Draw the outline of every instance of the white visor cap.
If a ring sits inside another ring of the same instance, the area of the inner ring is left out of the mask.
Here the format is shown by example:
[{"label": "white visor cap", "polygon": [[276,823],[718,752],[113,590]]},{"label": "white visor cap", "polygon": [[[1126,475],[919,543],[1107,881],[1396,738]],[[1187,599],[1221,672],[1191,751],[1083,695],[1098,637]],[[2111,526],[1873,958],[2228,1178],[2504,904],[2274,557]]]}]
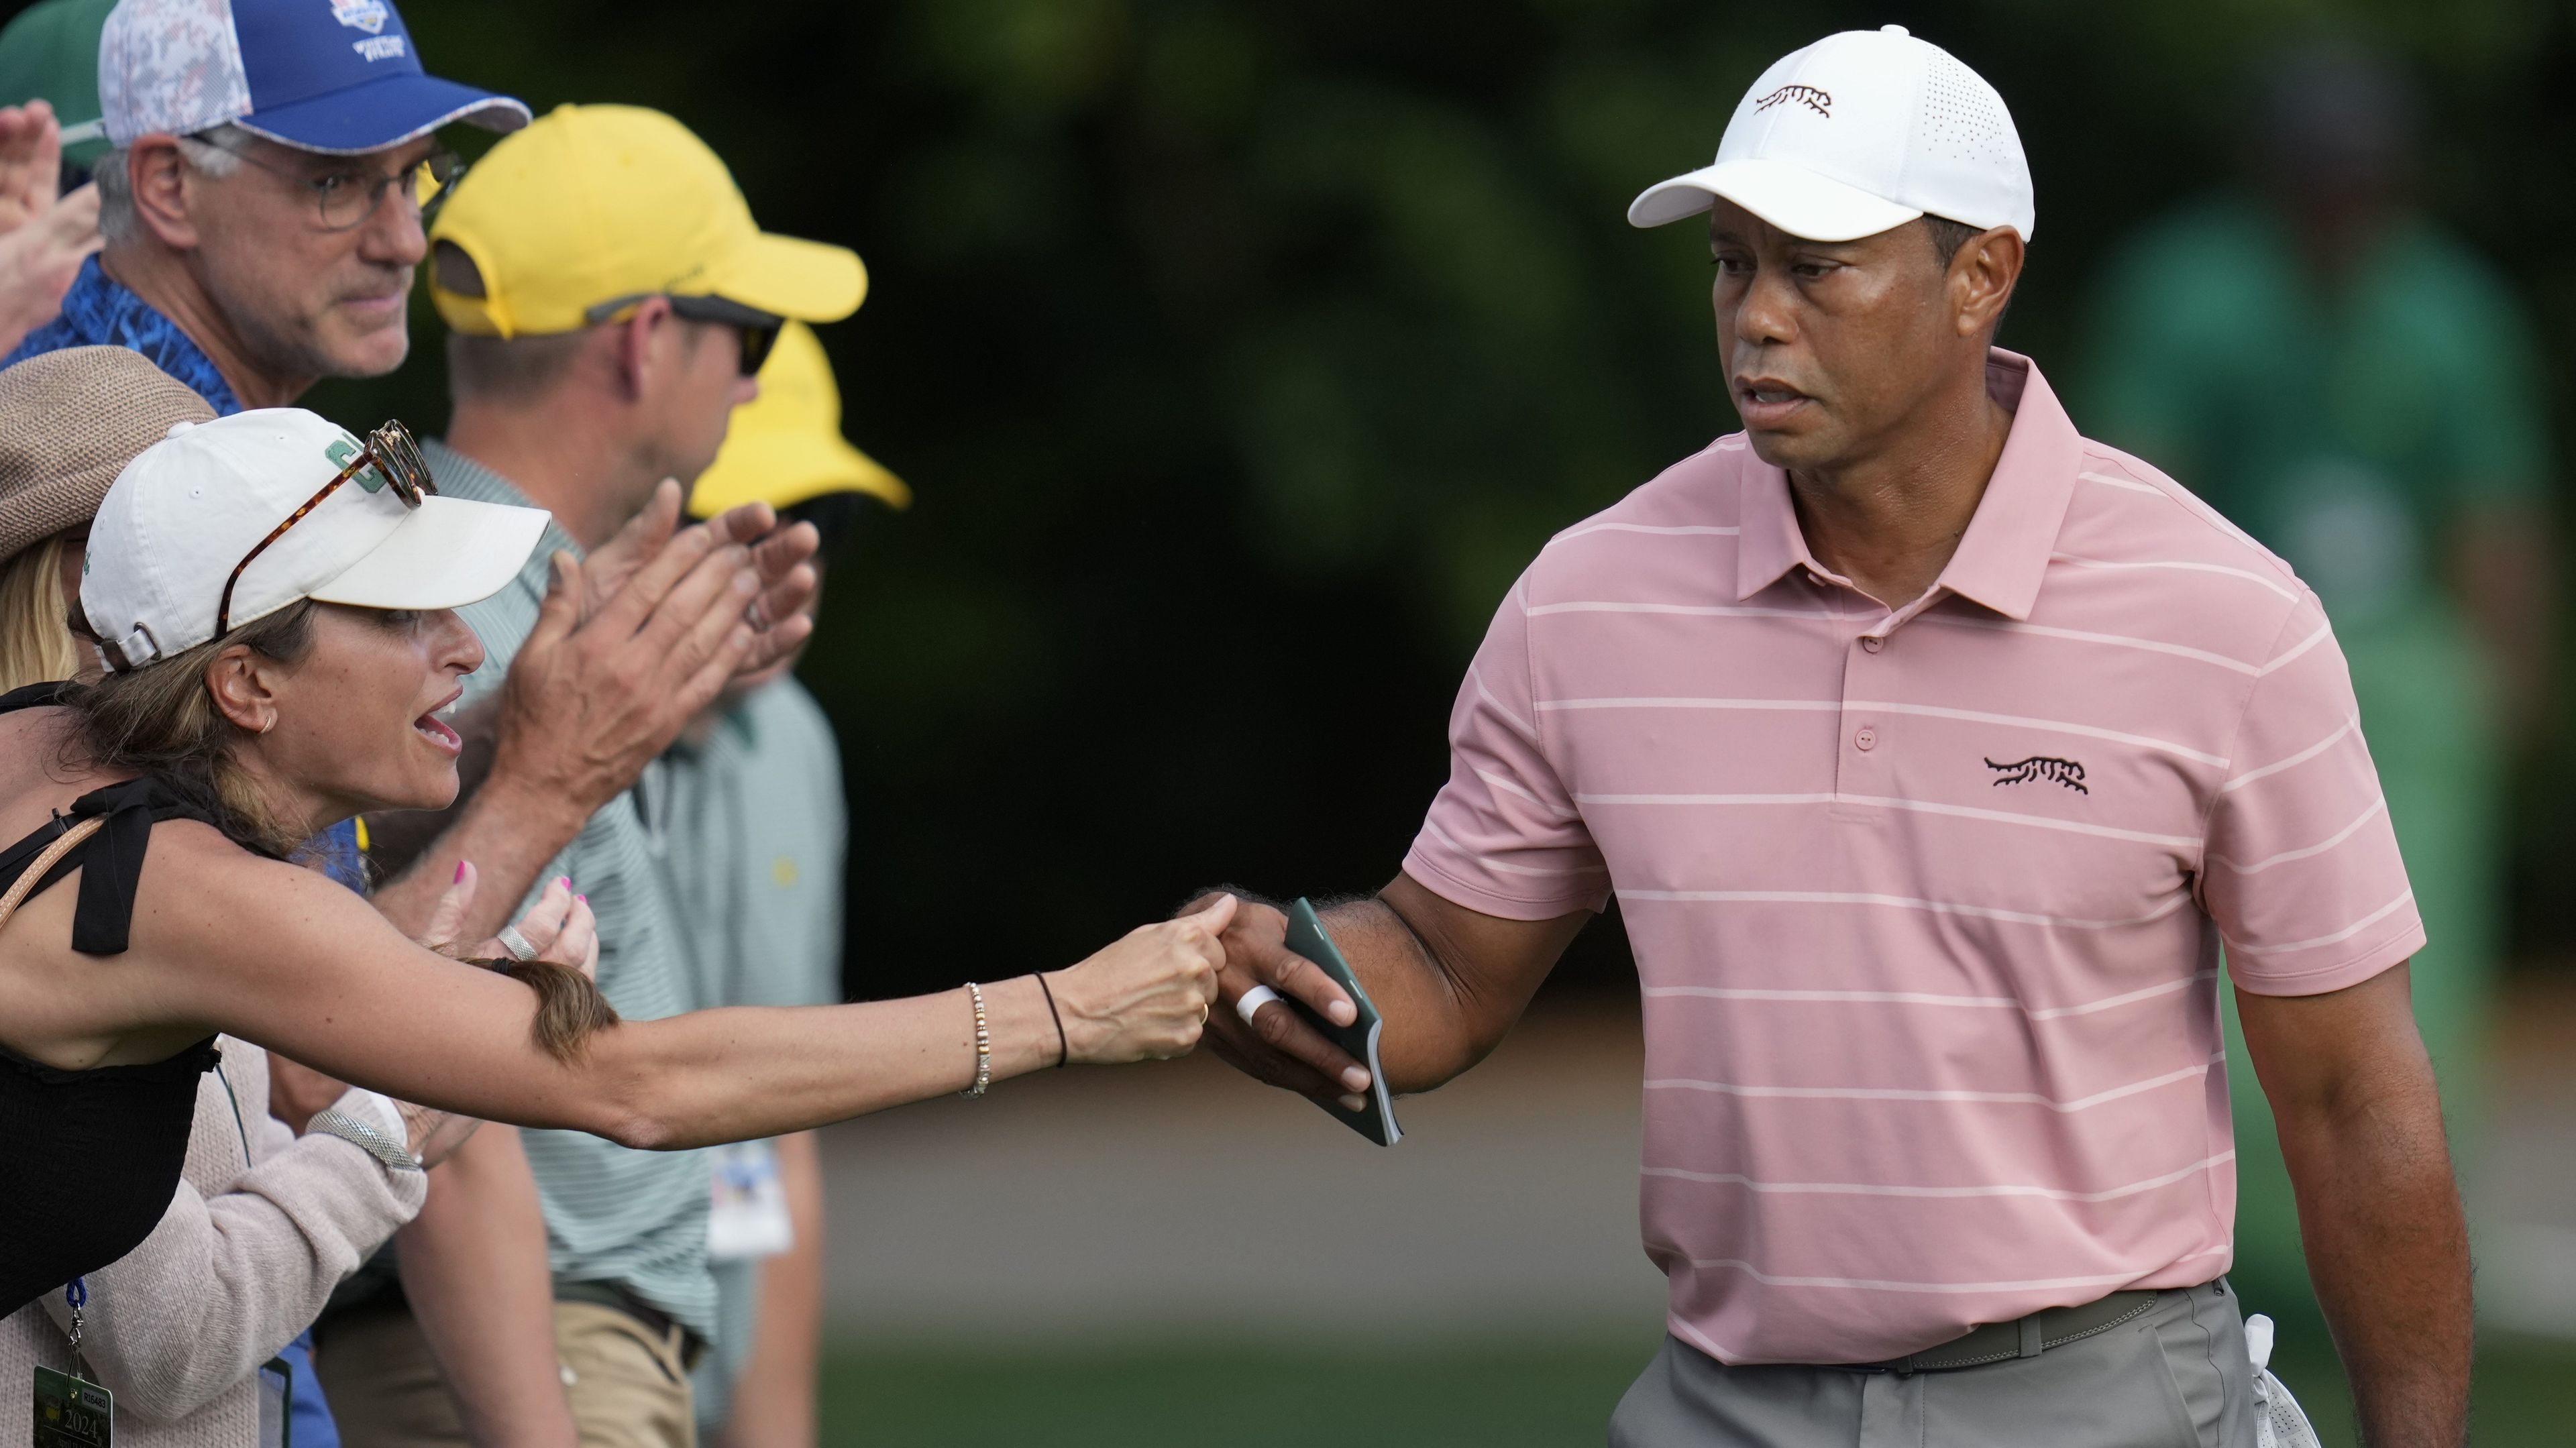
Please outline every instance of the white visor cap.
[{"label": "white visor cap", "polygon": [[1795,237],[1835,243],[1872,235],[1928,214],[1982,228],[2010,225],[2029,241],[2035,228],[2035,200],[2028,164],[2007,107],[1991,85],[1951,55],[1897,27],[1833,34],[1778,61],[1757,80],[1735,109],[1712,165],[1663,181],[1642,193],[1627,210],[1631,225],[1652,228],[1706,212],[1720,196]]},{"label": "white visor cap", "polygon": [[[127,465],[109,489],[93,522],[84,565],[80,604],[114,668],[131,669],[213,640],[223,591],[236,566],[361,451],[359,439],[308,410],[287,408],[250,411],[200,424],[182,424]],[[371,466],[336,489],[253,559],[234,588],[229,621],[236,628],[305,598],[377,609],[429,610],[461,606],[491,596],[516,576],[536,546],[550,515],[546,511],[428,495],[411,509]]]}]

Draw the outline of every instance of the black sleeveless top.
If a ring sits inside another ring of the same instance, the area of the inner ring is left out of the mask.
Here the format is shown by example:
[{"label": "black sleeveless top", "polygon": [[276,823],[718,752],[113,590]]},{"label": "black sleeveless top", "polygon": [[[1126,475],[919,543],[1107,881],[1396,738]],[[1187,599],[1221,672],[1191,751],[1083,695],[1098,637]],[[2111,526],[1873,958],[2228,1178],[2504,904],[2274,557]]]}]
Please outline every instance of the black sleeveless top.
[{"label": "black sleeveless top", "polygon": [[[210,1037],[161,1062],[73,1071],[55,1070],[0,1047],[0,1316],[132,1252],[163,1217],[179,1184],[202,1073],[215,1066],[218,1054]],[[173,817],[215,822],[202,807],[181,797],[163,780],[146,776],[93,791],[0,854],[0,890],[6,890],[71,824],[102,816],[102,829],[55,864],[34,887],[38,893],[81,869],[71,944],[82,954],[111,955],[125,951],[137,884],[153,824]],[[44,684],[0,695],[0,713],[59,703],[67,684]]]}]

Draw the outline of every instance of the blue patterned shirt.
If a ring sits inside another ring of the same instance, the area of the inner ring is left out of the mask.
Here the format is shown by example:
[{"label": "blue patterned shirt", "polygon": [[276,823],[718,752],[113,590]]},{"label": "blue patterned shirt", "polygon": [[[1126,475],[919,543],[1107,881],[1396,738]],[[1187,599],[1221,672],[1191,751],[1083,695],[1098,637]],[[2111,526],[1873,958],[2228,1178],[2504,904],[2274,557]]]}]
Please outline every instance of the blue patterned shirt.
[{"label": "blue patterned shirt", "polygon": [[97,253],[86,258],[54,321],[32,332],[0,364],[0,368],[42,354],[74,347],[96,345],[122,346],[136,351],[199,394],[221,416],[243,411],[242,404],[207,353],[175,323],[140,296],[104,273]]}]

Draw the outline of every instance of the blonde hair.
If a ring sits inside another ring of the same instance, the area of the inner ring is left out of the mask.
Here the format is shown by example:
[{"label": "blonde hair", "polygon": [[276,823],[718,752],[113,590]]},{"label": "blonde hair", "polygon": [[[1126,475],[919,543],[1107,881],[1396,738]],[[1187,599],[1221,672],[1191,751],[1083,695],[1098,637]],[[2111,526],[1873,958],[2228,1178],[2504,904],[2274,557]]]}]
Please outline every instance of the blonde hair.
[{"label": "blonde hair", "polygon": [[35,684],[74,678],[80,667],[59,579],[64,540],[55,535],[25,549],[0,566],[0,693]]}]

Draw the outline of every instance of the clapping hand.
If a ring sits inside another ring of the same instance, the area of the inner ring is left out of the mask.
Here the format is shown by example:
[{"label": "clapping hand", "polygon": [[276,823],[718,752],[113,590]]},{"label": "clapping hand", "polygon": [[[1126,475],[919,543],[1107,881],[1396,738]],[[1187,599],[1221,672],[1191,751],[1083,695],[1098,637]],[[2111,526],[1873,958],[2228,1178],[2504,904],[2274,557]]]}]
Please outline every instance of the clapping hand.
[{"label": "clapping hand", "polygon": [[766,506],[735,510],[708,524],[678,528],[679,488],[666,480],[643,513],[584,561],[560,554],[537,622],[513,660],[500,698],[493,783],[507,782],[535,808],[572,810],[582,820],[616,796],[736,679],[801,644],[812,624],[801,612],[816,583],[808,559],[819,541],[809,525],[779,529]]},{"label": "clapping hand", "polygon": [[[598,958],[596,923],[585,900],[573,893],[567,880],[557,879],[542,893],[537,903],[510,928],[518,938],[494,937],[468,952],[483,959],[505,959],[514,956],[513,945],[527,946],[537,958],[568,966],[595,980]],[[406,1124],[409,1148],[425,1167],[435,1166],[461,1146],[482,1123],[477,1119],[398,1101],[394,1104]],[[457,937],[469,912],[478,884],[478,874],[470,862],[460,864],[456,878],[441,898],[419,943],[443,954],[458,953]]]},{"label": "clapping hand", "polygon": [[665,479],[646,508],[584,562],[585,579],[594,609],[615,596],[630,578],[685,534],[703,530],[710,545],[738,544],[749,548],[761,590],[743,612],[757,636],[737,675],[757,674],[793,653],[812,632],[807,611],[819,582],[810,562],[820,545],[819,533],[808,523],[780,527],[775,510],[761,501],[743,504],[687,529],[681,529],[682,489],[675,479]]},{"label": "clapping hand", "polygon": [[0,107],[0,353],[13,348],[30,332],[54,319],[84,259],[102,245],[97,227],[99,202],[95,186],[85,186],[59,198],[60,130],[49,104],[38,99],[23,106]]},{"label": "clapping hand", "polygon": [[575,893],[569,879],[561,876],[550,882],[533,904],[503,933],[462,951],[456,938],[469,914],[479,883],[479,873],[471,861],[460,862],[455,880],[440,899],[418,943],[441,954],[484,960],[535,959],[566,966],[596,981],[599,953],[596,918],[584,897]]},{"label": "clapping hand", "polygon": [[[557,879],[511,929],[517,938],[495,937],[467,950],[457,941],[478,888],[479,875],[470,862],[460,864],[456,876],[438,902],[416,943],[443,955],[507,960],[518,953],[512,946],[525,946],[532,957],[567,966],[595,980],[598,960],[597,924],[585,900],[573,893],[567,880]],[[340,1101],[349,1089],[344,1082],[272,1052],[269,1059],[271,1113],[301,1133],[315,1113]],[[435,1166],[461,1147],[481,1124],[479,1119],[399,1101],[391,1102],[404,1123],[408,1149],[424,1168]]]},{"label": "clapping hand", "polygon": [[40,99],[0,108],[0,235],[14,231],[46,213],[56,202],[60,179],[60,127],[49,103]]}]

